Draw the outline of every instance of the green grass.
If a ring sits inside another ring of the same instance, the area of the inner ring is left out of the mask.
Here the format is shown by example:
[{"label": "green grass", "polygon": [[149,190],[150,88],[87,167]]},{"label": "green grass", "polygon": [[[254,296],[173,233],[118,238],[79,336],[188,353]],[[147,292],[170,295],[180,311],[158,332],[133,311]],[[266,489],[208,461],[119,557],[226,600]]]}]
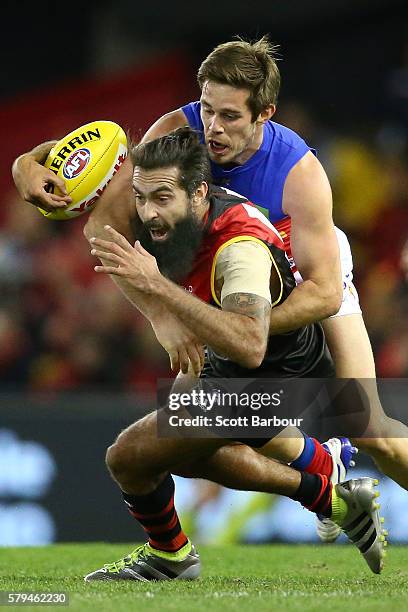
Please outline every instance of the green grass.
[{"label": "green grass", "polygon": [[[382,576],[373,575],[353,546],[291,546],[283,545],[200,547],[203,569],[202,579],[193,582],[121,583],[101,583],[85,584],[82,579],[83,575],[128,553],[134,546],[102,544],[73,544],[34,548],[0,548],[0,590],[54,592],[67,591],[70,597],[70,608],[46,606],[50,609],[87,611],[91,610],[116,612],[136,610],[154,612],[173,610],[197,611],[230,610],[248,611],[305,611],[323,610],[349,612],[364,610],[376,611],[385,606],[388,612],[405,610],[408,596],[408,547],[392,547]],[[39,610],[39,607],[25,606],[24,610]]]}]

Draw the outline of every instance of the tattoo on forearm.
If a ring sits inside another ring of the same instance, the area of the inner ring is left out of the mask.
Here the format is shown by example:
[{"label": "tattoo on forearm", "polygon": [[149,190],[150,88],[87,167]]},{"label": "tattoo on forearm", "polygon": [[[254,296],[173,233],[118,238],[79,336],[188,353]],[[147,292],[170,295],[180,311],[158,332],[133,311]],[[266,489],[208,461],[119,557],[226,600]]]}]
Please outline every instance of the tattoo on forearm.
[{"label": "tattoo on forearm", "polygon": [[259,319],[263,324],[265,330],[269,330],[271,304],[264,298],[255,294],[245,293],[234,293],[224,298],[222,305],[222,309],[228,311],[248,316],[252,318]]}]

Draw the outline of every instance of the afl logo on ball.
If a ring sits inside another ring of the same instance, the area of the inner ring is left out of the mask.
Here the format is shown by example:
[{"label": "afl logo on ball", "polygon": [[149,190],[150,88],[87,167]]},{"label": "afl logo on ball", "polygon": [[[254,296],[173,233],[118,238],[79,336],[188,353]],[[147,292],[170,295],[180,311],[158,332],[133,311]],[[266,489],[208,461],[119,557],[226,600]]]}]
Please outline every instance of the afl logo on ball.
[{"label": "afl logo on ball", "polygon": [[72,179],[77,177],[85,169],[89,162],[91,158],[91,154],[89,149],[85,148],[82,148],[72,153],[66,161],[63,168],[63,176],[67,179]]}]

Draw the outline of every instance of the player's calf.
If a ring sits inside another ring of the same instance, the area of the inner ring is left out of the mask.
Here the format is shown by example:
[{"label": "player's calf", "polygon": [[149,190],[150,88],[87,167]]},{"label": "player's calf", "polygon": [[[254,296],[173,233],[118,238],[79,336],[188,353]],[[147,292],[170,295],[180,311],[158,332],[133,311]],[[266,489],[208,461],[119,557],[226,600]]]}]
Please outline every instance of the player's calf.
[{"label": "player's calf", "polygon": [[175,488],[172,476],[168,473],[163,480],[150,492],[144,495],[135,495],[122,492],[125,503],[129,511],[142,527],[148,537],[148,542],[117,562],[106,564],[100,569],[87,575],[84,581],[105,580],[134,580],[138,581],[184,579],[196,579],[199,575],[201,566],[199,556],[183,531],[174,504],[174,496]]}]

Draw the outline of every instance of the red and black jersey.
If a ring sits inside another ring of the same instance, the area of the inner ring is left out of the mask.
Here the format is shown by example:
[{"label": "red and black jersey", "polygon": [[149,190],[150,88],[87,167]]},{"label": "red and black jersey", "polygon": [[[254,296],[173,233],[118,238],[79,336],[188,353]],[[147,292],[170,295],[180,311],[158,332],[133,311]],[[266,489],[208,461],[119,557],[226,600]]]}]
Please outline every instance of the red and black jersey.
[{"label": "red and black jersey", "polygon": [[214,303],[220,306],[216,293],[214,283],[217,257],[221,250],[232,243],[247,240],[255,241],[261,243],[268,251],[281,282],[280,290],[277,295],[272,295],[274,306],[285,299],[295,286],[295,281],[285,254],[284,244],[278,232],[255,206],[244,198],[221,188],[212,188],[210,200],[211,204],[207,219],[203,242],[195,259],[192,270],[182,284],[185,288],[207,303]]},{"label": "red and black jersey", "polygon": [[[191,271],[181,284],[186,289],[207,303],[220,306],[214,286],[216,258],[221,249],[234,242],[245,240],[254,240],[261,243],[270,253],[273,265],[280,279],[279,295],[272,295],[273,305],[283,302],[289,295],[296,285],[285,251],[285,246],[279,233],[253,204],[244,198],[220,187],[212,187],[210,191],[210,207],[205,227],[203,241],[195,259]],[[283,334],[271,336],[263,363],[255,370],[249,370],[214,352],[211,347],[207,347],[207,359],[203,374],[209,376],[228,378],[233,377],[291,377],[306,376],[312,372],[316,376],[327,376],[332,374],[332,365],[327,353],[323,332],[319,324],[314,324]],[[315,371],[319,365],[324,364],[320,371]]]}]

